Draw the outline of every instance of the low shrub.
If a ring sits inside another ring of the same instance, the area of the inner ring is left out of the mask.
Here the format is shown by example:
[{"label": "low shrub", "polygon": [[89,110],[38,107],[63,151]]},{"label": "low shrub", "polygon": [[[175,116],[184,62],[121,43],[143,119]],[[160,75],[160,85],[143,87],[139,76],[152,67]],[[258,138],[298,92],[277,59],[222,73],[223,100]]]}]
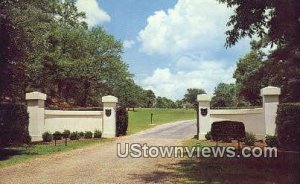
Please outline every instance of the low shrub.
[{"label": "low shrub", "polygon": [[84,138],[84,132],[80,131],[82,132],[79,132],[79,134],[80,138]]},{"label": "low shrub", "polygon": [[207,132],[205,136],[206,140],[211,140],[211,131]]},{"label": "low shrub", "polygon": [[94,133],[94,138],[101,138],[102,136],[102,132],[99,130],[95,130]]},{"label": "low shrub", "polygon": [[86,131],[84,135],[84,138],[89,139],[93,138],[93,133],[90,131]]},{"label": "low shrub", "polygon": [[255,144],[256,140],[255,134],[248,132],[246,132],[245,139],[244,140],[245,144],[249,146],[253,146]]},{"label": "low shrub", "polygon": [[0,147],[4,147],[9,145],[18,144],[25,144],[30,143],[31,139],[28,129],[29,123],[29,118],[26,105],[20,104],[16,104],[0,103]]},{"label": "low shrub", "polygon": [[51,142],[53,140],[53,136],[50,132],[46,131],[48,132],[44,132],[42,135],[43,142]]},{"label": "low shrub", "polygon": [[64,130],[63,133],[63,138],[69,138],[71,133],[71,131],[69,130]]},{"label": "low shrub", "polygon": [[62,139],[62,135],[61,132],[57,131],[53,134],[53,140],[61,140]]},{"label": "low shrub", "polygon": [[127,134],[128,124],[128,112],[126,108],[127,107],[118,107],[116,113],[116,118],[117,118],[116,122],[117,136],[122,136]]},{"label": "low shrub", "polygon": [[232,140],[234,140],[230,137],[224,137],[221,141],[225,143],[232,143]]},{"label": "low shrub", "polygon": [[279,147],[285,150],[287,150],[300,151],[300,103],[282,103],[284,104],[279,104],[277,112],[276,124],[277,126],[277,135],[278,139]]},{"label": "low shrub", "polygon": [[79,140],[80,136],[78,132],[76,131],[77,132],[72,132],[70,135],[70,140]]},{"label": "low shrub", "polygon": [[217,122],[213,122],[211,129],[211,139],[215,141],[220,141],[229,143],[233,141],[231,140],[240,140],[244,138],[245,136],[245,127],[243,123],[242,122],[234,121],[215,121]]},{"label": "low shrub", "polygon": [[278,143],[277,136],[275,136],[267,135],[266,138],[265,143],[266,141],[266,144],[270,147],[278,147]]}]

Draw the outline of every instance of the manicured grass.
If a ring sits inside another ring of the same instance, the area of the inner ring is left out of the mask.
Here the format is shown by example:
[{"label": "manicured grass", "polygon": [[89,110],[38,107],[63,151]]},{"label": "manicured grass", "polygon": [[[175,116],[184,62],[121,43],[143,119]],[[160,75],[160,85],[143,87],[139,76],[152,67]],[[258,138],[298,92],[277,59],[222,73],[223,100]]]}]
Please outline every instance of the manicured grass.
[{"label": "manicured grass", "polygon": [[[195,110],[191,109],[164,109],[144,108],[138,108],[134,110],[136,111],[129,111],[129,118],[128,133],[131,134],[150,128],[156,125],[158,125],[171,122],[182,120],[189,120],[196,119],[196,114]],[[155,125],[150,125],[151,121],[151,113],[153,113],[153,122]]]},{"label": "manicured grass", "polygon": [[185,140],[183,143],[184,146],[192,147],[194,146],[198,146],[202,147],[206,146],[207,147],[211,147],[216,145],[214,142],[205,140],[189,139],[190,140]]},{"label": "manicured grass", "polygon": [[[176,182],[183,183],[298,183],[299,179],[300,159],[299,154],[287,152],[279,152],[277,158],[227,158],[206,158],[202,157],[198,158],[194,157],[185,159],[176,164],[175,170],[179,173],[180,177]],[[198,145],[203,146],[215,146],[215,142],[192,140],[184,141],[184,145],[189,146],[194,146]]]},{"label": "manicured grass", "polygon": [[22,146],[13,148],[0,149],[0,168],[16,164],[33,159],[38,157],[55,153],[67,151],[76,149],[81,148],[95,144],[111,141],[113,139],[81,139],[83,140],[69,141],[68,142],[67,146],[65,146],[63,142],[60,143],[55,146],[54,143],[46,144],[39,144],[26,146]]}]

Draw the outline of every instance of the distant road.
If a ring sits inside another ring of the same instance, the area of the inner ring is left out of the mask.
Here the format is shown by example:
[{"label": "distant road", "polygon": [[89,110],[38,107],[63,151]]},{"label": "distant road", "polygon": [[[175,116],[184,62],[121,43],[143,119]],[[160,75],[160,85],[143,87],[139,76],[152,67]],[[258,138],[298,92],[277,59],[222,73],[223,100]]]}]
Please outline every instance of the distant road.
[{"label": "distant road", "polygon": [[147,138],[166,139],[177,139],[192,138],[195,134],[196,136],[196,122],[194,121],[178,121],[180,122],[172,123],[171,123],[155,127],[144,133],[139,133],[138,132],[137,137],[143,138]]}]

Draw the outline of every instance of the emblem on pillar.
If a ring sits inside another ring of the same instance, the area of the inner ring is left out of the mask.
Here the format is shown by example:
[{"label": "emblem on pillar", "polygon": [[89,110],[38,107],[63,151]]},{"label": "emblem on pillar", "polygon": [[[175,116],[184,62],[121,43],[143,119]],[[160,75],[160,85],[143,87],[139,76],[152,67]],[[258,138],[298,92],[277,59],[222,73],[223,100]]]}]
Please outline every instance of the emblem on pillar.
[{"label": "emblem on pillar", "polygon": [[108,117],[112,116],[111,115],[111,111],[113,110],[109,109],[105,109],[105,115]]},{"label": "emblem on pillar", "polygon": [[202,116],[206,116],[208,112],[208,109],[206,108],[202,108],[200,109],[201,113]]}]

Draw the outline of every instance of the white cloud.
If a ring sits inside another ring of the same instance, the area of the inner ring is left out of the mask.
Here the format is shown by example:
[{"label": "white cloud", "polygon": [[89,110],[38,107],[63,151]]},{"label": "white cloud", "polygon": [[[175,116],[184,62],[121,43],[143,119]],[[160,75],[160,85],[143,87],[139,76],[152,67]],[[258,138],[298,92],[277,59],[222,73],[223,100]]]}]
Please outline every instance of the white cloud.
[{"label": "white cloud", "polygon": [[[142,86],[147,89],[152,89],[157,96],[163,96],[174,99],[181,99],[183,96],[187,88],[201,88],[207,92],[211,94],[219,82],[232,83],[235,81],[232,77],[233,72],[235,69],[235,65],[231,66],[222,65],[222,61],[197,61],[197,59],[194,60],[187,57],[183,57],[178,60],[176,64],[177,71],[173,72],[168,68],[158,68],[154,71],[152,75],[145,78],[142,82]],[[183,70],[189,68],[191,70]]]},{"label": "white cloud", "polygon": [[172,8],[165,11],[161,10],[148,17],[146,27],[139,32],[138,40],[141,44],[140,51],[149,54],[157,55],[158,54],[168,57],[171,61],[167,67],[159,67],[150,75],[139,82],[145,88],[151,89],[159,96],[164,96],[174,99],[181,99],[188,88],[203,88],[207,93],[212,93],[219,82],[231,83],[235,82],[232,76],[236,66],[235,61],[231,58],[240,57],[249,50],[249,39],[242,40],[235,48],[227,50],[224,47],[226,37],[225,33],[228,28],[226,24],[230,16],[234,13],[232,9],[227,8],[225,4],[220,4],[215,0],[178,0],[176,5]]},{"label": "white cloud", "polygon": [[76,3],[76,5],[79,11],[85,12],[87,17],[85,21],[88,23],[89,27],[92,27],[96,25],[101,24],[105,22],[109,22],[111,19],[109,15],[102,9],[100,7],[97,1],[98,0],[78,0]]},{"label": "white cloud", "polygon": [[232,10],[228,9],[225,4],[220,4],[215,0],[178,0],[178,1],[174,8],[170,9],[166,12],[161,10],[156,12],[152,16],[148,17],[146,27],[139,32],[138,38],[142,45],[141,51],[150,54],[158,53],[161,54],[179,54],[187,51],[191,52],[204,53],[212,49],[223,48],[225,40],[226,23],[229,17],[232,13]]},{"label": "white cloud", "polygon": [[125,40],[124,42],[123,40],[123,45],[125,49],[128,49],[132,47],[135,43],[135,41],[133,40]]}]

